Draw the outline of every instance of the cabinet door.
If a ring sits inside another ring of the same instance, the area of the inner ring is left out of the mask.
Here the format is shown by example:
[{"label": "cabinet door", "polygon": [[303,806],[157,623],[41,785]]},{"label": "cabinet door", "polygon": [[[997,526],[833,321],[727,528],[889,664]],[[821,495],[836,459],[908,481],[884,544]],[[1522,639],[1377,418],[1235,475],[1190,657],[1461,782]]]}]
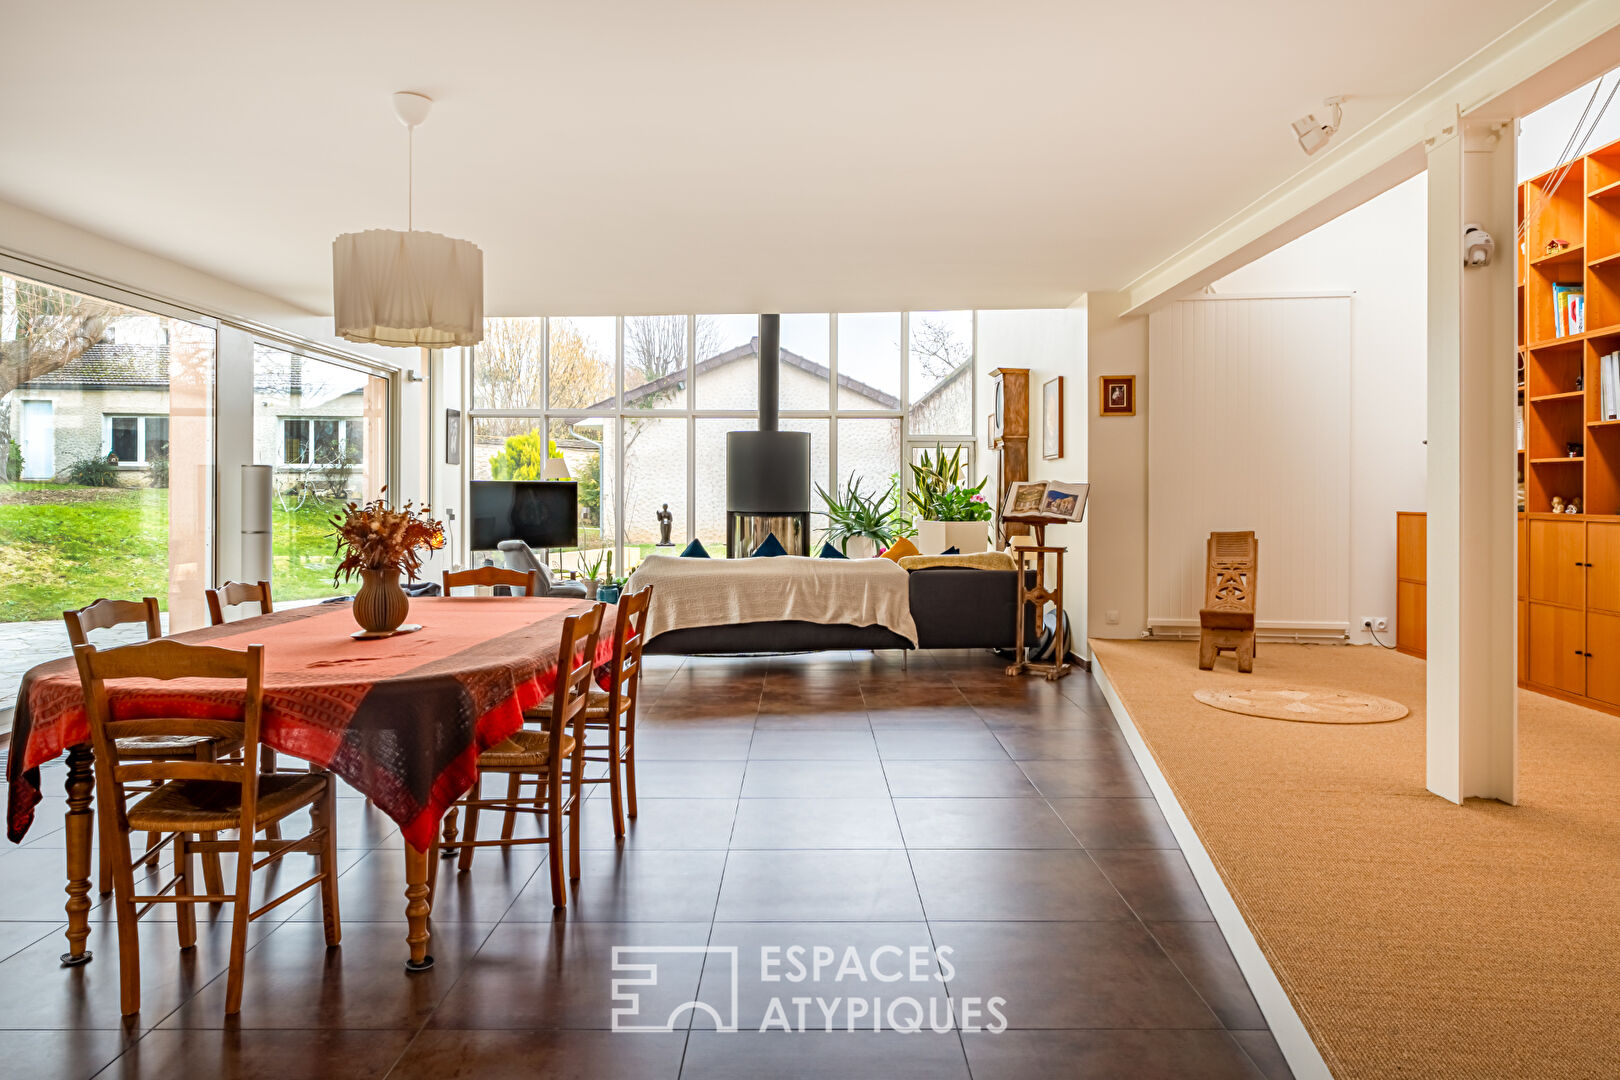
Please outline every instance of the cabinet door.
[{"label": "cabinet door", "polygon": [[1585,605],[1585,547],[1586,525],[1581,521],[1561,522],[1537,519],[1529,522],[1531,557],[1529,599],[1577,607]]},{"label": "cabinet door", "polygon": [[1426,655],[1426,585],[1407,581],[1397,581],[1396,646],[1406,652],[1421,656]]},{"label": "cabinet door", "polygon": [[1533,682],[1577,695],[1586,693],[1585,612],[1531,602],[1529,606],[1530,638],[1530,677]]},{"label": "cabinet door", "polygon": [[1528,598],[1528,589],[1530,558],[1527,519],[1521,514],[1517,523],[1517,595],[1521,601]]},{"label": "cabinet door", "polygon": [[1530,677],[1529,621],[1528,602],[1522,599],[1517,602],[1517,679],[1521,682],[1529,681]]},{"label": "cabinet door", "polygon": [[1614,705],[1620,705],[1620,616],[1593,612],[1588,615],[1588,628],[1586,650],[1589,654],[1587,676],[1587,695]]},{"label": "cabinet door", "polygon": [[1426,582],[1426,514],[1401,512],[1397,514],[1397,579],[1416,582]]},{"label": "cabinet door", "polygon": [[1588,525],[1586,561],[1589,565],[1587,603],[1589,608],[1620,613],[1620,524],[1594,522]]}]

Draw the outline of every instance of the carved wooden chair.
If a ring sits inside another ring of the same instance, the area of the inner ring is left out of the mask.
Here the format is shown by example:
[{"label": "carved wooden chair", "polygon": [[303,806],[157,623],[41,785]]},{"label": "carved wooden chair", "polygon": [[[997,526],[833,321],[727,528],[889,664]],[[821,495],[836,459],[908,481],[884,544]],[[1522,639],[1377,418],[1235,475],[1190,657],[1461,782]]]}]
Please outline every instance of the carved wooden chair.
[{"label": "carved wooden chair", "polygon": [[[123,1015],[140,1011],[138,920],[156,904],[177,904],[177,931],[182,950],[196,945],[195,904],[234,904],[225,1011],[229,1015],[240,1012],[248,923],[311,886],[320,885],[327,946],[339,944],[334,781],[324,772],[264,775],[253,766],[260,736],[264,665],[263,646],[251,645],[245,652],[161,640],[100,651],[87,644],[74,648],[97,758],[96,781],[98,804],[109,817]],[[238,717],[201,719],[184,717],[117,719],[110,708],[106,682],[134,678],[166,680],[192,678],[239,681],[245,689],[243,710]],[[120,749],[126,738],[191,736],[240,742],[245,753],[235,762],[125,760]],[[318,873],[255,910],[252,906],[252,872],[294,851],[317,855]],[[147,895],[135,895],[134,869],[157,861],[161,846],[132,861],[128,839],[132,831],[165,833],[174,846],[174,879]],[[192,853],[237,855],[234,890],[207,886],[201,895],[193,890]],[[312,828],[305,838],[256,840],[258,832],[305,807],[310,807]],[[160,786],[129,805],[127,784],[155,780]],[[214,840],[216,832],[237,829],[237,839]]]},{"label": "carved wooden chair", "polygon": [[449,597],[453,587],[503,585],[514,588],[522,588],[527,597],[537,597],[546,595],[539,570],[521,571],[491,566],[483,566],[460,571],[444,571],[442,579],[443,595]]},{"label": "carved wooden chair", "polygon": [[[145,597],[139,602],[108,599],[99,599],[84,608],[64,612],[63,616],[71,646],[87,645],[89,632],[123,625],[144,624],[147,641],[163,638],[160,611],[157,598]],[[125,760],[176,760],[211,762],[240,750],[240,742],[198,735],[140,736],[121,740],[118,749]],[[98,878],[99,892],[104,895],[112,891],[111,834],[106,831],[111,815],[102,812],[98,817],[100,848]],[[218,854],[206,853],[202,860],[206,889],[218,893],[223,885]],[[158,846],[160,835],[149,833],[147,851]]]},{"label": "carved wooden chair", "polygon": [[218,626],[226,622],[224,607],[249,602],[258,602],[261,614],[273,614],[273,603],[270,584],[263,580],[255,584],[227,581],[217,589],[205,589],[205,596],[210,618],[210,625]]},{"label": "carved wooden chair", "polygon": [[1206,592],[1204,607],[1200,611],[1199,669],[1211,670],[1219,653],[1225,649],[1234,652],[1239,672],[1251,673],[1256,650],[1255,629],[1255,602],[1257,578],[1258,543],[1254,532],[1211,532],[1207,542]]},{"label": "carved wooden chair", "polygon": [[[596,603],[585,613],[565,619],[561,633],[556,686],[542,730],[524,728],[480,754],[477,763],[479,778],[472,790],[446,814],[441,851],[459,850],[459,870],[469,869],[475,847],[547,844],[554,907],[566,907],[567,900],[563,869],[563,816],[569,817],[570,878],[579,878],[579,805],[583,770],[584,722],[606,604]],[[502,812],[510,822],[518,813],[545,818],[545,836],[514,838],[506,827],[500,839],[477,839],[477,828],[481,810]],[[513,794],[521,785],[510,781],[507,797],[484,798],[481,791],[483,775],[503,773],[536,786],[535,794]],[[467,810],[465,837],[457,839],[457,808]],[[570,768],[565,792],[563,770],[565,760]]]}]

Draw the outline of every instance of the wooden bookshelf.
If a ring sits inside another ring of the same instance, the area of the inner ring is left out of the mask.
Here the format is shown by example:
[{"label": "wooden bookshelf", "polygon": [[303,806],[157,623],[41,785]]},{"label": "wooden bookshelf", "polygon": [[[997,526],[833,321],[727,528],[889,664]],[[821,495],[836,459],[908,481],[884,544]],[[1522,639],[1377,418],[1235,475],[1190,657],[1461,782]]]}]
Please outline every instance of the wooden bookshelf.
[{"label": "wooden bookshelf", "polygon": [[[1525,509],[1531,513],[1550,513],[1554,496],[1567,504],[1578,497],[1585,513],[1620,516],[1620,423],[1605,419],[1601,410],[1601,356],[1620,349],[1620,145],[1619,141],[1595,150],[1564,168],[1530,179],[1518,187],[1520,221],[1527,221],[1518,255],[1521,408],[1525,444],[1518,456],[1521,482],[1525,485]],[[1585,318],[1582,330],[1558,335],[1554,312],[1554,286],[1579,283],[1584,288]]]}]

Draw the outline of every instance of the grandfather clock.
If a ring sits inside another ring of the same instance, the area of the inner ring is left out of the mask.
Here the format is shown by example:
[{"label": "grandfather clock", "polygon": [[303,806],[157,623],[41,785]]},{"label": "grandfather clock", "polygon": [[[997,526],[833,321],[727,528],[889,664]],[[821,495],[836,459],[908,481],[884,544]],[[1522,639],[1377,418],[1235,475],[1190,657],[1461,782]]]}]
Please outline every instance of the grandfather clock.
[{"label": "grandfather clock", "polygon": [[1009,536],[1026,534],[1029,526],[1002,522],[1002,512],[1011,484],[1028,480],[1029,397],[1029,369],[999,368],[990,372],[994,385],[994,411],[990,419],[989,443],[997,458],[995,516],[997,538],[1004,543]]}]

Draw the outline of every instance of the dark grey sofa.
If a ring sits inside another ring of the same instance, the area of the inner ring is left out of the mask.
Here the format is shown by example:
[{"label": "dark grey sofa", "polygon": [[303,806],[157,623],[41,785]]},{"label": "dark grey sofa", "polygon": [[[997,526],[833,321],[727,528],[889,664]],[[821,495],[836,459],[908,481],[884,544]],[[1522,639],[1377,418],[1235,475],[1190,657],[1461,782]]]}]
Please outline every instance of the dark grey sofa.
[{"label": "dark grey sofa", "polygon": [[[1015,572],[951,567],[933,567],[909,572],[909,604],[918,633],[918,648],[1014,648],[1017,604]],[[683,655],[913,648],[907,640],[882,626],[827,625],[793,620],[676,629],[651,638],[644,650],[649,653]],[[1038,634],[1032,616],[1026,613],[1025,642],[1033,642]]]}]

